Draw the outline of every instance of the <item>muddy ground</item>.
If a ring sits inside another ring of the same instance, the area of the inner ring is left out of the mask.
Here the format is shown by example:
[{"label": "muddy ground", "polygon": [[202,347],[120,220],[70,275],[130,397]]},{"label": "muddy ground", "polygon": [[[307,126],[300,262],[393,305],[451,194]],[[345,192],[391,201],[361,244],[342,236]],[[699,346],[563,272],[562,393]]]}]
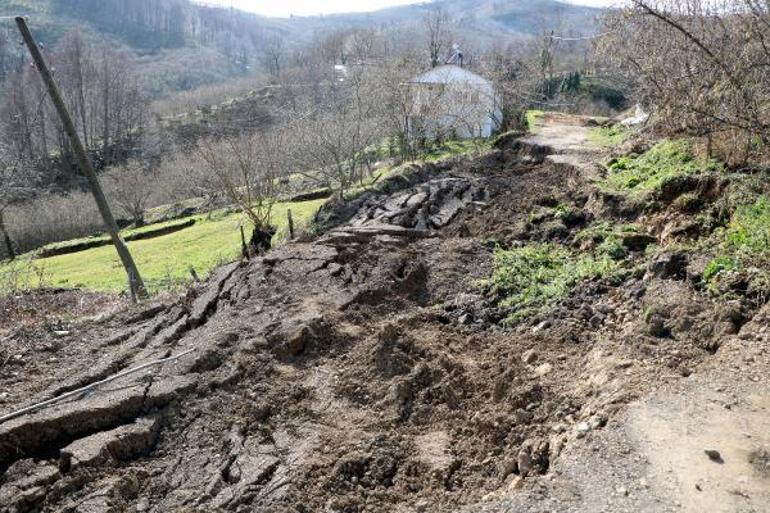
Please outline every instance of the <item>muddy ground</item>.
[{"label": "muddy ground", "polygon": [[[315,240],[286,244],[263,257],[222,267],[206,283],[179,300],[139,307],[74,308],[65,327],[31,315],[23,329],[5,324],[4,363],[0,360],[0,416],[143,364],[184,354],[40,410],[0,423],[0,511],[137,512],[263,511],[267,512],[644,511],[697,511],[702,497],[727,508],[714,511],[768,511],[767,431],[756,422],[732,428],[722,454],[736,482],[719,488],[721,466],[702,454],[702,444],[720,444],[726,434],[708,436],[709,419],[728,427],[735,417],[768,419],[765,311],[758,303],[716,301],[693,284],[687,264],[675,255],[659,254],[644,272],[620,283],[586,282],[552,310],[511,325],[478,284],[492,273],[494,248],[565,236],[531,225],[531,212],[544,204],[569,203],[589,218],[617,219],[611,206],[603,205],[591,182],[602,152],[588,143],[583,119],[552,117],[539,137],[504,138],[490,154],[423,166],[340,209],[328,209],[322,218],[335,224]],[[713,412],[689,411],[728,397],[730,405]],[[701,428],[706,438],[682,444]]]}]

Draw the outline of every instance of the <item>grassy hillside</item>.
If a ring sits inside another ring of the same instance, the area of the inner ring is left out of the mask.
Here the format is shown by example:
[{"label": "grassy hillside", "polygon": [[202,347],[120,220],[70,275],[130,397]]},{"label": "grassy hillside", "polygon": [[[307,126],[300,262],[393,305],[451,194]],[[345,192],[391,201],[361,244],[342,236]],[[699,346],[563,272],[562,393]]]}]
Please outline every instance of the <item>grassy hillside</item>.
[{"label": "grassy hillside", "polygon": [[[215,267],[239,257],[241,244],[239,227],[242,223],[248,229],[247,223],[239,213],[219,212],[211,215],[195,216],[196,222],[192,227],[161,237],[127,243],[150,291],[172,288],[191,279],[190,268],[194,269],[200,277],[204,277]],[[36,259],[34,253],[25,255],[14,262],[0,264],[0,293],[43,286],[70,288],[83,288],[95,291],[121,292],[127,289],[125,274],[113,246],[109,245],[80,252],[46,258]],[[291,208],[296,227],[307,224],[325,199],[295,203],[279,203],[274,208],[274,221],[279,229],[274,240],[275,244],[287,236],[287,210]]]}]

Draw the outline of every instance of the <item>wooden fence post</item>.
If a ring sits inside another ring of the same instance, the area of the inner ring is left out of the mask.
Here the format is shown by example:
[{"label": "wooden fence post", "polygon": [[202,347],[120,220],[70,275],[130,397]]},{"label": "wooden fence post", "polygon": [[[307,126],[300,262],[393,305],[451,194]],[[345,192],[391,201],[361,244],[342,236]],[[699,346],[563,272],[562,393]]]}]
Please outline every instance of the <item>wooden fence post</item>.
[{"label": "wooden fence post", "polygon": [[287,209],[288,226],[290,238],[290,240],[293,240],[295,236],[294,231],[294,224],[291,209]]}]

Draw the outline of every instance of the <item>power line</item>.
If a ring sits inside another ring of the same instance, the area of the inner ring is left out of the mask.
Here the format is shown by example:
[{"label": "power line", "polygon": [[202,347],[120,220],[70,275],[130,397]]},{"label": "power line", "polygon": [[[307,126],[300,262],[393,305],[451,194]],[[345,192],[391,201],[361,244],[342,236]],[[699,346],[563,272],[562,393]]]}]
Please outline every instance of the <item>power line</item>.
[{"label": "power line", "polygon": [[613,33],[615,31],[610,31],[602,33],[587,36],[573,37],[565,37],[550,35],[549,37],[554,40],[563,41],[579,41],[595,39],[603,37]]}]

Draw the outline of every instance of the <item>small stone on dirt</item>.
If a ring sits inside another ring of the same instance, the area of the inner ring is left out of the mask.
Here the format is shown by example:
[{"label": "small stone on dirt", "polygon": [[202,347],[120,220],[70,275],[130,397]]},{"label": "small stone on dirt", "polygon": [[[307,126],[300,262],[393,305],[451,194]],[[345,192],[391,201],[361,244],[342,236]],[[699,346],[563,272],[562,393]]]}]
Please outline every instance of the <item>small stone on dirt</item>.
[{"label": "small stone on dirt", "polygon": [[531,364],[538,360],[538,353],[533,349],[531,350],[525,351],[522,356],[522,361],[527,364]]},{"label": "small stone on dirt", "polygon": [[542,377],[548,374],[552,371],[552,365],[549,363],[544,363],[536,368],[535,373],[538,376]]},{"label": "small stone on dirt", "polygon": [[519,472],[520,476],[525,477],[528,475],[532,468],[532,461],[529,449],[524,447],[521,451],[520,449],[517,459]]},{"label": "small stone on dirt", "polygon": [[592,430],[591,426],[590,424],[586,422],[581,422],[583,423],[578,424],[576,428],[576,434],[577,438],[581,438],[586,437],[584,436]]},{"label": "small stone on dirt", "polygon": [[508,487],[509,490],[517,490],[523,488],[524,484],[524,479],[520,476],[514,476],[514,477],[509,484]]},{"label": "small stone on dirt", "polygon": [[704,453],[708,456],[711,461],[718,463],[723,463],[724,461],[719,451],[715,449],[704,449]]}]

